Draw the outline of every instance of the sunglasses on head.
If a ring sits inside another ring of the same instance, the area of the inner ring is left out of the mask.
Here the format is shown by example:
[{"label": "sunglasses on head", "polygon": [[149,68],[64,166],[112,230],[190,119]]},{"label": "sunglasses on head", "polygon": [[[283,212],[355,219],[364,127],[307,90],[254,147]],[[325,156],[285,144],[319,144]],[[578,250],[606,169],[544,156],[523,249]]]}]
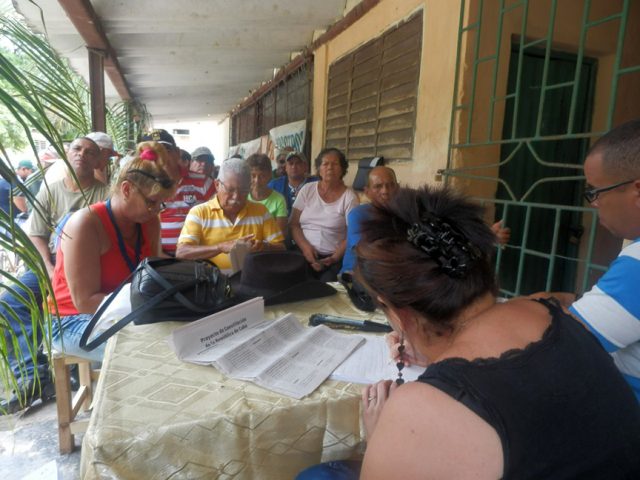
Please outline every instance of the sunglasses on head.
[{"label": "sunglasses on head", "polygon": [[167,189],[171,188],[175,184],[172,180],[167,177],[159,177],[142,170],[138,169],[132,169],[127,172],[127,174],[134,173],[139,174],[148,178],[161,185],[162,188]]}]

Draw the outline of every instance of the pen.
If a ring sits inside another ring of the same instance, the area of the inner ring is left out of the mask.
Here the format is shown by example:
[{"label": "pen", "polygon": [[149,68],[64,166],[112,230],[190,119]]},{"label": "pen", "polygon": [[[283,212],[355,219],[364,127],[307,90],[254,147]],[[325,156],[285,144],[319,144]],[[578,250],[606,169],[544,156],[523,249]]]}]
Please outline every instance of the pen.
[{"label": "pen", "polygon": [[392,328],[388,325],[381,323],[366,320],[352,319],[348,318],[316,313],[311,315],[309,319],[310,326],[325,325],[331,328],[346,329],[370,332],[375,332],[384,333],[391,332]]}]

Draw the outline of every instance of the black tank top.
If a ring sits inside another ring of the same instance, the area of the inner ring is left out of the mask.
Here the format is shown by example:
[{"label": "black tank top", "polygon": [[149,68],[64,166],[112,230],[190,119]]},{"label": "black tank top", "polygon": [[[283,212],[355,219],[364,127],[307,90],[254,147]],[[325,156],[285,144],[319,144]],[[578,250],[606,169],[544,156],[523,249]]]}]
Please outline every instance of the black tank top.
[{"label": "black tank top", "polygon": [[468,360],[456,358],[446,359],[430,366],[417,380],[438,388],[466,406],[492,426],[500,436],[504,457],[504,479],[640,479],[640,407],[632,391],[615,366],[610,356],[587,330],[552,302],[540,301],[551,311],[552,321],[541,340],[528,345],[525,349],[505,352],[500,358]]}]

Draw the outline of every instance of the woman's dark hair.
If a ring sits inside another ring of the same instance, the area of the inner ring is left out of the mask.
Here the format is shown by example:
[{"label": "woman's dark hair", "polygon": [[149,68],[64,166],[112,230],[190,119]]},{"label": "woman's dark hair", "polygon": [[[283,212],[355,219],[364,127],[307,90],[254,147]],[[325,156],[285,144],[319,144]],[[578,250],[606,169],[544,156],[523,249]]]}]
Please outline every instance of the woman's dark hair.
[{"label": "woman's dark hair", "polygon": [[271,160],[269,158],[266,154],[258,153],[254,153],[248,157],[246,161],[249,168],[255,168],[264,171],[271,172],[272,170]]},{"label": "woman's dark hair", "polygon": [[321,150],[314,162],[316,170],[318,171],[322,162],[323,157],[329,154],[334,154],[338,157],[339,161],[342,171],[341,178],[344,178],[347,172],[349,164],[343,152],[336,148],[326,148]]},{"label": "woman's dark hair", "polygon": [[455,193],[451,189],[423,187],[419,189],[401,188],[387,206],[374,208],[371,217],[362,224],[361,239],[357,247],[357,260],[356,275],[370,291],[373,297],[380,296],[397,308],[410,307],[434,324],[447,328],[455,317],[475,300],[487,292],[497,293],[492,261],[497,238],[482,218],[483,208]]}]

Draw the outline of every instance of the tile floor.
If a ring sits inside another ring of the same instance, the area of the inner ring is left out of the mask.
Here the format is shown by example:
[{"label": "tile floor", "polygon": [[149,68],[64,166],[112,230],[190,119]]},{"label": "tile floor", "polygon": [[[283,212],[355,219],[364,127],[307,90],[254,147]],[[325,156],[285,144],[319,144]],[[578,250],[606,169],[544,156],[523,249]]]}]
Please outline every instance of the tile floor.
[{"label": "tile floor", "polygon": [[58,444],[55,401],[50,401],[43,405],[35,405],[27,411],[8,416],[0,416],[0,471],[3,477],[27,480],[75,480],[79,478],[80,466],[80,447],[82,440],[82,434],[75,436],[76,450],[70,455],[61,455],[58,451]]}]

